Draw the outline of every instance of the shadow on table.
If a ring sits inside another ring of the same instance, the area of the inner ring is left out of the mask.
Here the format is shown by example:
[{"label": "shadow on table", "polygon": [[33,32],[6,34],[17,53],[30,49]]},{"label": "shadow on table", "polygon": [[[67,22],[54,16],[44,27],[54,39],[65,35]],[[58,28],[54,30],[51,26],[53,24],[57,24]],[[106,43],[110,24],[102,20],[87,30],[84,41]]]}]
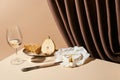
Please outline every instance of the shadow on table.
[{"label": "shadow on table", "polygon": [[85,62],[83,65],[95,60],[95,58],[93,58],[89,57]]}]

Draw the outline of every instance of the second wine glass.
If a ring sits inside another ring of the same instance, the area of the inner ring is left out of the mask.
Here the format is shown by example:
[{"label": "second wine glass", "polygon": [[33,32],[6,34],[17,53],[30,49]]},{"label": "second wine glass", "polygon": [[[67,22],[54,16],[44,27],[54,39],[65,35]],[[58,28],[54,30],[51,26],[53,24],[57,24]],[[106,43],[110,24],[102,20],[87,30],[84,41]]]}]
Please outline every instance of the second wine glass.
[{"label": "second wine glass", "polygon": [[7,41],[10,46],[16,50],[16,57],[12,60],[11,61],[12,64],[17,65],[21,64],[25,61],[17,56],[18,52],[18,49],[22,43],[23,37],[22,39],[22,34],[20,29],[19,26],[13,26],[15,27],[11,27],[7,28],[6,35]]}]

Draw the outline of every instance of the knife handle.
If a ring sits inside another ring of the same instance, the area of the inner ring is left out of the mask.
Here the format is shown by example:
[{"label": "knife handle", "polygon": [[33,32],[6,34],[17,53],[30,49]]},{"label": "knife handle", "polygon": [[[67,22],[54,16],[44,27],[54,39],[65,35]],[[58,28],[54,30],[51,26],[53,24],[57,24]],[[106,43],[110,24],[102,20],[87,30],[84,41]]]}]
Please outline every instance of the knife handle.
[{"label": "knife handle", "polygon": [[34,66],[32,67],[23,68],[22,70],[23,72],[32,71],[30,70],[39,69],[41,67],[39,66]]}]

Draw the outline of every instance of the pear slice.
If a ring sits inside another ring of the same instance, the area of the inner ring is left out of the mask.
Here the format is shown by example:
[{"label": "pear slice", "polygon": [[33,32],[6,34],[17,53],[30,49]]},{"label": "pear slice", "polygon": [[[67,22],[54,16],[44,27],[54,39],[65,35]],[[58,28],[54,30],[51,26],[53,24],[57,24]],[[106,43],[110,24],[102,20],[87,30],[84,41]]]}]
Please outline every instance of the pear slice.
[{"label": "pear slice", "polygon": [[41,46],[41,52],[44,54],[48,55],[52,55],[54,53],[55,49],[55,45],[52,39],[51,40],[49,36],[47,39],[45,39]]}]

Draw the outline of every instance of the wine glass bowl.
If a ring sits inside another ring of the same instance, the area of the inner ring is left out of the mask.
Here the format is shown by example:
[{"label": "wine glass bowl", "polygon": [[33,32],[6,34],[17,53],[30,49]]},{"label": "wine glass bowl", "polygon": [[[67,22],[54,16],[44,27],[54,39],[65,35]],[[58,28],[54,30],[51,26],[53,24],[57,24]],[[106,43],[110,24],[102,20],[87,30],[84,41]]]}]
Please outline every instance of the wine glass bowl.
[{"label": "wine glass bowl", "polygon": [[15,48],[19,48],[22,43],[19,39],[12,39],[14,40],[9,40],[8,42],[11,47]]},{"label": "wine glass bowl", "polygon": [[19,26],[14,26],[7,28],[6,35],[7,41],[10,46],[16,50],[16,58],[15,58],[12,60],[11,61],[12,64],[17,65],[21,64],[25,61],[22,59],[17,57],[18,51],[18,49],[22,43],[22,34],[20,29]]}]

